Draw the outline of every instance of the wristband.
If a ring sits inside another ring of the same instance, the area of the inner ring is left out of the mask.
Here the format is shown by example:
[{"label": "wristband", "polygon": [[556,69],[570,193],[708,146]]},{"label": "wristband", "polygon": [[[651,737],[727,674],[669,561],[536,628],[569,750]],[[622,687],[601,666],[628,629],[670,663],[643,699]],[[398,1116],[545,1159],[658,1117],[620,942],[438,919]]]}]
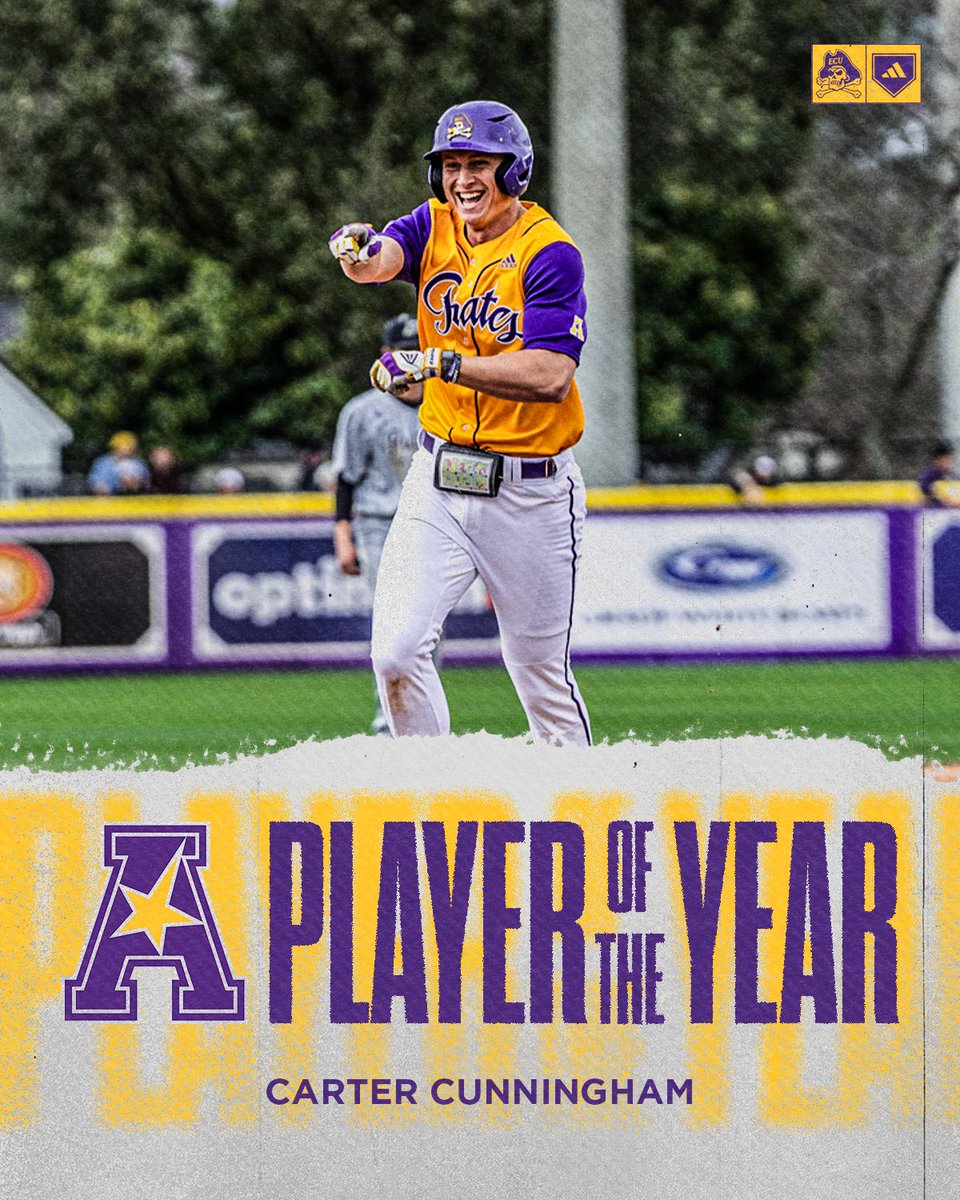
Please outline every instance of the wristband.
[{"label": "wristband", "polygon": [[446,350],[441,354],[441,363],[440,378],[445,382],[452,384],[456,384],[459,378],[462,364],[462,357],[458,352]]},{"label": "wristband", "polygon": [[335,508],[335,520],[340,521],[344,520],[349,522],[352,518],[353,500],[355,485],[345,480],[341,474],[337,480]]}]

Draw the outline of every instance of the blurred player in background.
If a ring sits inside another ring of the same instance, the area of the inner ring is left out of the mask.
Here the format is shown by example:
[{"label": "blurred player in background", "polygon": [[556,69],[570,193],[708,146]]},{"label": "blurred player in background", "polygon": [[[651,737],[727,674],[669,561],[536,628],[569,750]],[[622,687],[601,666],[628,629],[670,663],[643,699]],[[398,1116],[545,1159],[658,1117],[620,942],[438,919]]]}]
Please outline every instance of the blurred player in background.
[{"label": "blurred player in background", "polygon": [[370,372],[376,386],[401,397],[425,381],[420,441],[383,554],[374,612],[373,659],[384,710],[394,735],[436,735],[450,731],[447,701],[430,656],[447,614],[479,574],[493,599],[505,661],[535,736],[556,743],[590,745],[589,721],[568,661],[573,603],[585,506],[585,486],[570,449],[582,436],[583,412],[574,374],[586,336],[582,259],[571,239],[542,207],[520,200],[532,177],[533,149],[526,127],[514,111],[498,102],[474,101],[450,108],[438,121],[428,159],[428,181],[435,198],[376,233],[372,226],[352,223],[332,235],[329,246],[348,277],[361,284],[403,279],[417,288],[420,350],[383,354]]},{"label": "blurred player in background", "polygon": [[120,495],[144,492],[149,485],[150,476],[147,465],[138,455],[138,438],[130,431],[119,431],[110,438],[108,453],[100,456],[92,464],[87,479],[88,490],[95,495]]},{"label": "blurred player in background", "polygon": [[958,505],[958,500],[949,491],[942,489],[940,485],[954,479],[955,452],[952,444],[946,440],[936,444],[932,449],[930,461],[919,477],[917,482],[927,504],[934,507],[949,507]]},{"label": "blurred player in background", "polygon": [[[417,410],[422,399],[423,385],[414,385],[401,398],[372,388],[350,399],[339,414],[331,462],[336,480],[336,516],[334,544],[339,567],[347,575],[363,574],[373,603],[384,543],[398,505],[402,484],[418,446],[420,424]],[[384,324],[380,352],[419,350],[419,340],[416,317],[402,313]],[[372,733],[388,733],[388,723],[377,696]]]}]

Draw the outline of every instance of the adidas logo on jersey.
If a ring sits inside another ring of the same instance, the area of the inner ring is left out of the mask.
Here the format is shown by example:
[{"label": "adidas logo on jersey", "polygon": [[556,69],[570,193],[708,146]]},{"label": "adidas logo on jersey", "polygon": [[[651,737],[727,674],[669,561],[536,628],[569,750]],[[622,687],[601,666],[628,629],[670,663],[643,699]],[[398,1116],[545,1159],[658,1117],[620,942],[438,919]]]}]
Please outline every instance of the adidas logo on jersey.
[{"label": "adidas logo on jersey", "polygon": [[517,268],[517,262],[514,254],[512,252],[501,261],[500,266],[503,269]]},{"label": "adidas logo on jersey", "polygon": [[882,73],[881,77],[887,79],[906,79],[909,77],[898,61],[895,61],[890,68]]}]

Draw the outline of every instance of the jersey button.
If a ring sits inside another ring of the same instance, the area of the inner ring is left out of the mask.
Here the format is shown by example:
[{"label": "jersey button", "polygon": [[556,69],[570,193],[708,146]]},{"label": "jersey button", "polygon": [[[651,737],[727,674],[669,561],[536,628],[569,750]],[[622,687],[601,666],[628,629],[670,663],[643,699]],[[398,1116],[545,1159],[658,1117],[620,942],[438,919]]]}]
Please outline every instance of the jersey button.
[{"label": "jersey button", "polygon": [[462,424],[460,429],[464,432],[469,432],[470,428],[469,424]]}]

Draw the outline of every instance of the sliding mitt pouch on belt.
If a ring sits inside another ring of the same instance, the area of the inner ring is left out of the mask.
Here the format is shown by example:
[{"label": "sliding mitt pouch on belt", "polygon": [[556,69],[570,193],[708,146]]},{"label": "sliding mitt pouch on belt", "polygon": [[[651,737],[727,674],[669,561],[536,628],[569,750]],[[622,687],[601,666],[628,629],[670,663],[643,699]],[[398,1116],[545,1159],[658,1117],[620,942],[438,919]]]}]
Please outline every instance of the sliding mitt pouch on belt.
[{"label": "sliding mitt pouch on belt", "polygon": [[504,466],[503,455],[456,445],[448,442],[440,446],[435,457],[434,486],[441,491],[493,497],[497,495],[503,478]]}]

